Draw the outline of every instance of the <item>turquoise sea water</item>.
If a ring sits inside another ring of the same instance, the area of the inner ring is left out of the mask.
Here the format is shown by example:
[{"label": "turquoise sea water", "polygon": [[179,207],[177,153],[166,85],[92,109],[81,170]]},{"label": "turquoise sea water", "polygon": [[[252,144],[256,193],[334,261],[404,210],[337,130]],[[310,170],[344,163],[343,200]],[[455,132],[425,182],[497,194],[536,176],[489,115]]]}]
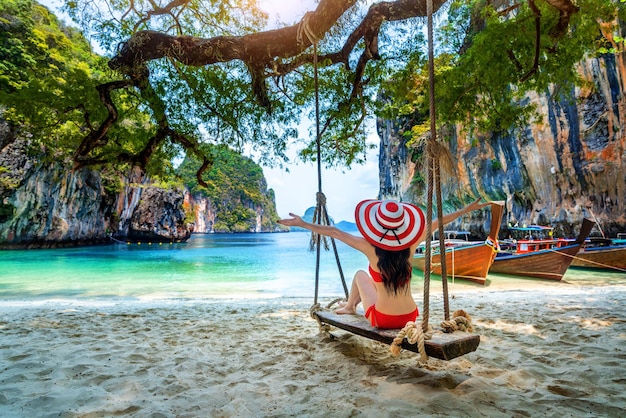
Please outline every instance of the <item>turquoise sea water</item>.
[{"label": "turquoise sea water", "polygon": [[[0,251],[0,301],[11,302],[25,301],[76,300],[85,301],[185,299],[208,298],[255,298],[304,297],[313,300],[315,285],[315,252],[309,252],[309,233],[294,232],[283,234],[227,234],[195,235],[185,244],[114,244],[102,246],[63,249]],[[602,272],[569,268],[561,285],[588,286],[626,284],[626,272]],[[321,251],[319,298],[342,296],[343,290],[333,252]],[[354,271],[368,266],[365,256],[337,241],[343,272],[349,287]],[[490,275],[490,283],[494,286],[502,281],[519,282],[531,287],[541,281]],[[466,284],[470,290],[479,288],[471,284]],[[420,287],[420,280],[415,280],[415,286]]]},{"label": "turquoise sea water", "polygon": [[[188,242],[181,244],[114,244],[102,246],[57,249],[0,251],[0,300],[101,299],[110,298],[157,299],[231,297],[237,298],[290,297],[314,297],[316,253],[309,251],[310,234],[300,232],[277,234],[225,234],[193,235]],[[343,291],[333,251],[321,251],[320,294],[342,295]],[[337,241],[341,265],[349,285],[354,271],[367,265],[364,256]]]}]

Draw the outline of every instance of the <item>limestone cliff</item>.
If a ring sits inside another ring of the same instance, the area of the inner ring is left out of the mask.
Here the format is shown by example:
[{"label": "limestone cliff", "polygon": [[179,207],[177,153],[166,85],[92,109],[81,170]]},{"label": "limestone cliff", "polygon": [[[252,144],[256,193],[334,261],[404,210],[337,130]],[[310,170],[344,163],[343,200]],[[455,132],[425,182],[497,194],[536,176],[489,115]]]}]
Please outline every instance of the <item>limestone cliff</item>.
[{"label": "limestone cliff", "polygon": [[[28,154],[29,135],[14,132],[6,123],[0,123],[0,248],[38,248],[103,243],[112,240],[154,242],[178,242],[187,240],[193,232],[271,232],[278,230],[273,191],[268,188],[261,169],[255,166],[256,179],[244,193],[233,193],[231,188],[219,189],[219,202],[180,187],[158,187],[139,169],[132,170],[124,177],[107,170],[99,171],[86,168],[74,171],[70,163],[57,162],[43,163]],[[246,195],[258,195],[262,198],[246,199]],[[244,176],[247,172],[240,163],[239,169]]]},{"label": "limestone cliff", "polygon": [[176,170],[186,187],[185,206],[193,213],[196,233],[232,233],[277,232],[285,229],[276,223],[279,218],[276,211],[274,191],[269,189],[261,167],[249,158],[224,146],[212,147],[213,165],[204,175],[205,186],[200,186],[196,174],[202,162],[192,157],[186,157]]},{"label": "limestone cliff", "polygon": [[174,189],[165,189],[152,186],[145,189],[129,221],[129,227],[128,238],[135,241],[179,242],[186,241],[190,236],[194,226],[186,222],[186,215],[183,206],[184,195],[182,190]]},{"label": "limestone cliff", "polygon": [[185,241],[191,233],[191,226],[185,224],[186,217],[182,206],[183,200],[183,191],[158,189],[142,183],[147,181],[141,172],[134,171],[129,178],[116,180],[121,184],[127,184],[119,191],[112,191],[104,184],[101,172],[86,168],[74,171],[70,165],[62,162],[43,163],[27,154],[29,135],[19,134],[10,129],[6,123],[0,123],[0,248],[45,248],[49,247],[83,245],[110,242],[110,237],[121,239],[141,239],[157,241]]},{"label": "limestone cliff", "polygon": [[242,222],[240,227],[230,226],[226,225],[223,220],[224,215],[224,211],[217,208],[219,202],[214,202],[209,198],[200,194],[193,194],[186,190],[185,193],[185,206],[191,209],[193,213],[194,225],[194,233],[222,233],[245,232],[249,233],[272,232],[281,232],[287,230],[275,222],[278,218],[276,214],[275,203],[272,196],[270,205],[256,203],[249,201],[245,202],[239,201],[237,204],[248,209],[251,215],[248,222]]},{"label": "limestone cliff", "polygon": [[85,169],[73,173],[59,165],[48,165],[35,167],[25,179],[21,186],[5,201],[5,205],[10,205],[16,209],[12,217],[7,217],[6,222],[0,224],[0,242],[18,246],[47,247],[72,243],[83,244],[94,243],[106,239],[104,219],[100,213],[100,179],[96,172]]},{"label": "limestone cliff", "polygon": [[[608,54],[599,59],[591,59],[580,65],[580,75],[590,83],[586,88],[555,87],[553,91],[528,97],[537,107],[541,120],[525,127],[498,134],[469,133],[457,126],[451,133],[439,132],[440,139],[448,145],[454,158],[454,173],[443,176],[443,197],[447,204],[446,211],[468,196],[481,196],[486,199],[506,201],[506,215],[503,223],[554,224],[563,235],[572,235],[585,216],[598,222],[606,235],[614,237],[617,231],[626,231],[626,71],[624,54],[616,55]],[[422,203],[426,200],[422,179],[427,176],[420,168],[420,161],[412,162],[416,150],[407,149],[405,139],[398,133],[407,128],[394,121],[378,120],[378,132],[381,138],[380,167],[380,198],[394,198]],[[475,217],[460,226],[475,231],[484,230],[485,219]]]}]

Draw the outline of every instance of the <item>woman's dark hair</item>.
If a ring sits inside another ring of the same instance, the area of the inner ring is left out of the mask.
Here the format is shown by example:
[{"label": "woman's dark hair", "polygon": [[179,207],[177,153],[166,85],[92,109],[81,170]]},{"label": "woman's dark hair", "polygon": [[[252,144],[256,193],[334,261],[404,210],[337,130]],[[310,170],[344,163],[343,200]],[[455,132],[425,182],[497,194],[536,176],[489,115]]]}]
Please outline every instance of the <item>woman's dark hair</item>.
[{"label": "woman's dark hair", "polygon": [[391,293],[396,293],[408,283],[412,274],[412,267],[409,261],[410,249],[391,251],[375,247],[375,252],[379,259],[379,261],[377,265],[382,277],[385,288]]}]

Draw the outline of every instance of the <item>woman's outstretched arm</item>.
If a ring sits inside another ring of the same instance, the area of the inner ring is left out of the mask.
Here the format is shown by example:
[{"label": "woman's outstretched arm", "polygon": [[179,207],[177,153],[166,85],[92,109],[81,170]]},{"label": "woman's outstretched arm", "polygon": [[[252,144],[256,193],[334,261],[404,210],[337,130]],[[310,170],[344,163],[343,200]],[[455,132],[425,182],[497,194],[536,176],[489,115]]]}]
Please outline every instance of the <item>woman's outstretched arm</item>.
[{"label": "woman's outstretched arm", "polygon": [[[465,214],[482,208],[489,205],[491,203],[489,202],[478,203],[481,199],[480,197],[468,205],[452,213],[446,214],[442,217],[442,224],[447,224],[455,220],[459,217]],[[438,227],[438,220],[436,217],[432,222],[432,230],[435,231]]]},{"label": "woman's outstretched arm", "polygon": [[373,251],[372,246],[364,238],[350,234],[333,226],[310,223],[305,221],[299,216],[289,212],[291,218],[287,218],[277,221],[279,224],[292,227],[302,227],[315,233],[337,239],[354,248],[366,254]]}]

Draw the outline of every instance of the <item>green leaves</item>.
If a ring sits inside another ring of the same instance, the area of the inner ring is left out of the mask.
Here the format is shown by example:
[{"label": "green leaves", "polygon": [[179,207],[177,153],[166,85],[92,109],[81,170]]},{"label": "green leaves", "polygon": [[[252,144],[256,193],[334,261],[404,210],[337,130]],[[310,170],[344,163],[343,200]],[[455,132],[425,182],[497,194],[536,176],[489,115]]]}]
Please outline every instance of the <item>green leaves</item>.
[{"label": "green leaves", "polygon": [[621,53],[625,51],[625,38],[620,36],[616,35],[612,36],[610,41],[605,38],[601,45],[607,45],[605,46],[598,46],[598,54],[616,54]]},{"label": "green leaves", "polygon": [[[80,32],[63,24],[43,6],[29,0],[8,0],[0,5],[0,87],[0,105],[3,109],[3,118],[33,134],[32,147],[43,159],[60,160],[69,160],[83,139],[97,128],[108,115],[107,109],[101,103],[97,86],[110,80],[111,73],[107,66],[107,59],[93,54],[90,45]],[[137,153],[145,147],[155,128],[134,89],[113,91],[118,114],[118,123],[110,129],[105,139],[91,157],[102,164],[125,168],[121,155]],[[154,161],[148,167],[151,174],[163,174],[167,172],[167,162],[180,151],[164,146],[156,149]]]},{"label": "green leaves", "polygon": [[[461,124],[467,129],[476,128],[483,131],[498,131],[508,129],[516,124],[525,124],[528,119],[536,116],[525,98],[528,92],[546,92],[563,85],[582,84],[575,65],[594,53],[618,52],[614,45],[624,46],[620,36],[613,36],[613,44],[607,45],[605,40],[601,48],[597,48],[597,42],[602,28],[615,20],[618,6],[610,0],[582,0],[576,3],[580,10],[572,15],[568,31],[557,37],[555,29],[561,17],[559,11],[542,1],[535,1],[536,11],[532,9],[527,1],[518,3],[506,13],[504,7],[495,10],[487,3],[477,0],[454,0],[449,3],[448,20],[437,31],[444,44],[436,59],[436,94],[438,124]],[[397,99],[385,110],[394,110],[395,114],[411,116],[411,126],[421,126],[428,117],[427,101],[428,91],[426,84],[428,73],[421,57],[411,56],[405,68],[399,70],[393,77],[399,86],[390,83],[385,86],[386,93]],[[412,91],[405,91],[408,85]]]},{"label": "green leaves", "polygon": [[[297,138],[300,123],[315,121],[315,86],[312,65],[300,66],[298,60],[308,59],[311,49],[301,55],[286,53],[274,62],[276,68],[262,63],[234,61],[194,67],[177,60],[180,44],[167,44],[168,54],[158,54],[160,43],[146,52],[170,58],[138,60],[147,67],[131,68],[144,76],[139,83],[131,71],[115,75],[106,68],[106,59],[93,54],[87,40],[75,30],[62,24],[44,8],[29,0],[5,0],[0,6],[0,103],[10,121],[33,127],[42,134],[42,144],[66,158],[81,141],[106,123],[110,110],[101,103],[96,86],[124,77],[124,89],[111,89],[118,120],[82,157],[105,163],[116,162],[121,155],[131,164],[146,154],[155,159],[147,164],[151,173],[166,174],[172,165],[165,162],[199,142],[227,145],[236,150],[248,149],[268,164],[285,159],[287,147],[301,141],[301,159],[317,160],[316,137],[314,125],[305,138]],[[621,53],[625,41],[610,24],[625,12],[624,1],[600,0],[578,0],[579,11],[571,16],[568,30],[562,34],[555,30],[563,16],[545,1],[524,1],[495,9],[485,0],[449,0],[447,14],[437,31],[436,84],[437,117],[440,124],[462,123],[467,129],[504,130],[533,116],[533,108],[521,104],[529,91],[547,92],[559,85],[581,82],[574,65],[589,54]],[[348,36],[361,24],[358,7],[345,13],[318,46],[320,55],[319,72],[321,159],[325,165],[349,165],[363,160],[374,113],[385,118],[400,118],[407,125],[403,134],[417,141],[429,127],[429,89],[423,26],[416,18],[400,22],[387,21],[380,29],[378,41],[366,45],[362,38],[333,66],[329,53],[339,54]],[[65,9],[103,53],[113,56],[122,42],[141,29],[195,37],[238,36],[262,30],[266,19],[253,0],[192,0],[181,2],[142,0],[66,0]],[[262,91],[267,86],[267,107],[261,107],[251,85]],[[370,60],[358,75],[355,70],[366,55],[383,57],[380,61]],[[142,154],[157,133],[161,135],[153,151]],[[212,56],[210,50],[203,50],[201,42],[196,54]],[[279,75],[275,69],[281,67],[296,69]],[[246,51],[242,44],[233,43],[233,48],[241,48],[244,61]]]},{"label": "green leaves", "polygon": [[89,110],[93,116],[98,114],[97,94],[95,87],[104,74],[105,62],[92,54],[88,42],[75,30],[64,26],[45,8],[29,0],[8,0],[0,5],[0,14],[3,18],[0,36],[0,103],[5,109],[4,118],[38,133],[36,139],[44,145],[53,149],[55,157],[71,155],[81,135],[81,129],[85,122],[84,111]]}]

